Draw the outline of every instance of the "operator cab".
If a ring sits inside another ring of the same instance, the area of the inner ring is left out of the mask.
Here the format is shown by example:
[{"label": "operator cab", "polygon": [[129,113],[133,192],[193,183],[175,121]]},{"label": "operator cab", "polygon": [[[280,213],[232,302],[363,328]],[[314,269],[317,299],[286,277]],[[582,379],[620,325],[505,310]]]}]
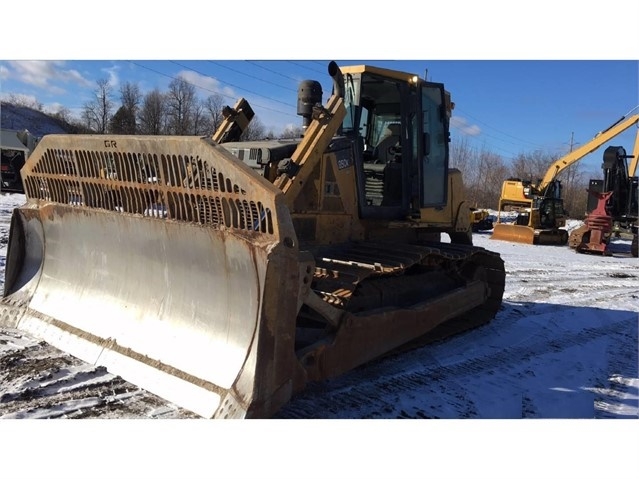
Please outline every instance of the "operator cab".
[{"label": "operator cab", "polygon": [[445,206],[447,198],[447,180],[449,149],[449,121],[451,106],[450,99],[442,84],[427,82],[414,75],[367,66],[342,68],[345,86],[344,99],[347,113],[342,125],[342,133],[356,140],[355,162],[359,186],[360,217],[368,218],[404,219],[408,217],[419,217],[421,208]]}]

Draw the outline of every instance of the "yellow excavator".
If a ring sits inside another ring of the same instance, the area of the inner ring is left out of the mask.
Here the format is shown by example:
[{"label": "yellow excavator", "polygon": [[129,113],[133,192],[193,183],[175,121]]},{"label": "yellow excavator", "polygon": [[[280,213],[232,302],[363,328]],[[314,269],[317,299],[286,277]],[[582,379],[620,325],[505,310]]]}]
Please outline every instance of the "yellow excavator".
[{"label": "yellow excavator", "polygon": [[[564,229],[566,218],[561,191],[561,182],[557,178],[561,172],[632,126],[639,122],[639,115],[623,117],[579,148],[556,160],[547,170],[542,180],[537,183],[516,178],[507,179],[503,183],[498,208],[498,217],[493,230],[492,239],[534,244],[554,244],[565,245],[569,238],[568,231]],[[503,211],[517,211],[517,216],[514,222],[505,221],[502,215]]]},{"label": "yellow excavator", "polygon": [[426,81],[413,74],[364,65],[340,67],[332,61],[327,70],[333,81],[333,93],[323,106],[321,83],[309,80],[300,83],[297,106],[305,130],[302,138],[248,142],[236,141],[247,120],[248,105],[238,105],[227,115],[228,123],[214,137],[170,136],[53,135],[44,137],[21,171],[27,202],[13,212],[6,262],[4,294],[0,302],[0,325],[24,330],[85,361],[105,366],[110,372],[206,418],[256,418],[270,417],[310,382],[332,377],[401,347],[413,347],[493,320],[500,306],[505,284],[504,262],[497,253],[473,245],[468,202],[464,199],[461,172],[449,168],[449,125],[453,104],[443,84]]}]

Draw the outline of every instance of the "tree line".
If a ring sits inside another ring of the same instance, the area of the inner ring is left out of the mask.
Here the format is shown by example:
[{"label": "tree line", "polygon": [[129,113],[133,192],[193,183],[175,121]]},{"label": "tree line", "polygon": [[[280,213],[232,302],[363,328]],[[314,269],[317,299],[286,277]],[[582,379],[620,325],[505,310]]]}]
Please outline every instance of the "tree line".
[{"label": "tree line", "polygon": [[[97,87],[93,93],[93,99],[84,104],[81,114],[81,123],[87,129],[96,133],[155,135],[211,135],[217,129],[224,119],[222,112],[226,104],[221,94],[213,94],[203,99],[197,96],[194,86],[181,78],[175,78],[169,83],[167,91],[161,91],[157,88],[145,94],[141,93],[139,86],[135,83],[125,82],[119,88],[120,106],[116,108],[114,89],[106,79],[97,80]],[[245,141],[276,137],[275,132],[267,129],[256,115],[240,138]],[[302,131],[301,126],[286,128],[277,138],[290,138],[299,137]]]},{"label": "tree line", "polygon": [[[84,103],[80,110],[79,117],[74,117],[68,108],[62,106],[54,113],[47,113],[50,117],[71,127],[74,133],[119,134],[162,135],[195,135],[199,136],[212,135],[224,119],[223,110],[227,104],[221,94],[212,94],[205,98],[198,97],[194,86],[181,78],[175,78],[168,86],[167,92],[156,88],[143,95],[137,83],[126,82],[121,85],[118,91],[105,79],[96,80],[96,87],[92,92],[92,99]],[[299,138],[303,131],[300,118],[300,126],[289,126],[277,135],[272,128],[267,129],[258,117],[254,116],[241,139],[247,141],[268,138]],[[7,103],[30,108],[43,112],[44,108],[43,104],[37,100],[27,99],[9,93]]]}]

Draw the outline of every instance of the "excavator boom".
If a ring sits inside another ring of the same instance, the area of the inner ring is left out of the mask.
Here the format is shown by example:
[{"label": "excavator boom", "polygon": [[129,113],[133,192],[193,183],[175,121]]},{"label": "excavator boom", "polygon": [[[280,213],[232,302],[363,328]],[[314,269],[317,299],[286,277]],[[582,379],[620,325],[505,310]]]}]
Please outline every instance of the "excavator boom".
[{"label": "excavator boom", "polygon": [[544,191],[548,186],[557,176],[561,172],[597,149],[601,146],[625,131],[632,126],[639,123],[639,115],[633,115],[627,118],[623,117],[614,124],[602,131],[582,146],[570,152],[553,163],[547,170],[542,180],[536,188],[540,191]]},{"label": "excavator boom", "polygon": [[635,136],[635,140],[633,149],[632,158],[630,164],[628,168],[628,175],[632,177],[636,175],[637,170],[637,166],[639,162],[639,131]]}]

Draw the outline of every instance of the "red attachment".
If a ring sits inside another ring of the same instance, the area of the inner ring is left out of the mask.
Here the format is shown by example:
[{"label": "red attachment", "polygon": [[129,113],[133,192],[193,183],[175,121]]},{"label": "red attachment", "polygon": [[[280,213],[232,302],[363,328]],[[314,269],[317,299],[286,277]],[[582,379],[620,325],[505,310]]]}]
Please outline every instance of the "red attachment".
[{"label": "red attachment", "polygon": [[609,254],[607,248],[610,235],[609,235],[612,230],[612,217],[607,213],[606,208],[607,203],[613,192],[600,193],[592,190],[588,190],[590,194],[598,198],[597,206],[586,218],[585,223],[588,229],[583,235],[581,244],[575,249],[579,252],[592,252],[605,254]]}]

